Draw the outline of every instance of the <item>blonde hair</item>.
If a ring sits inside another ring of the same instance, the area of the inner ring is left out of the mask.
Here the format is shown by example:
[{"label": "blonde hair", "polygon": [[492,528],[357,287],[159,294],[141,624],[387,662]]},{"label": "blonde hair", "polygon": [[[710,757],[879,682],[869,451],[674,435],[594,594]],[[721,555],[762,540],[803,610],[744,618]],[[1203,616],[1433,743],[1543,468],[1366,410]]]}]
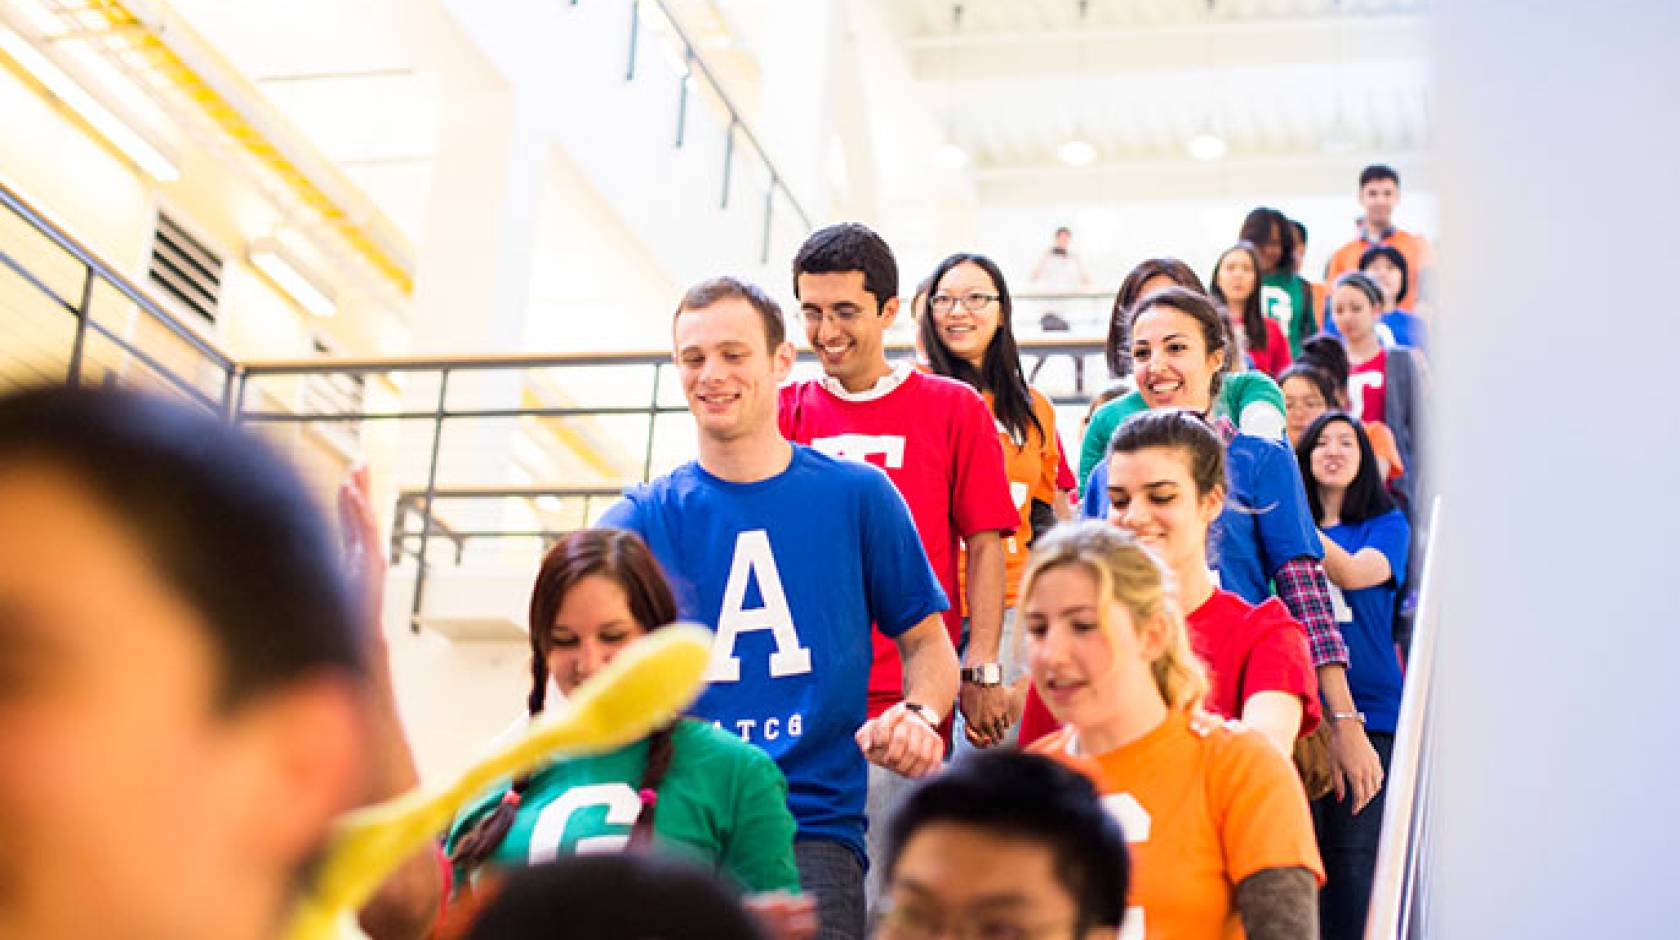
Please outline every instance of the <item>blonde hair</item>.
[{"label": "blonde hair", "polygon": [[[1176,602],[1170,573],[1158,559],[1127,532],[1103,522],[1093,520],[1058,525],[1036,541],[1021,583],[1020,597],[1028,596],[1037,578],[1049,570],[1075,565],[1088,571],[1098,582],[1100,598],[1122,605],[1138,626],[1157,619],[1165,624],[1166,642],[1161,654],[1150,664],[1151,674],[1162,699],[1172,710],[1193,710],[1206,695],[1209,685],[1205,669],[1191,648],[1183,616]],[[1099,603],[1099,624],[1111,639],[1116,628],[1109,614],[1110,603]]]}]

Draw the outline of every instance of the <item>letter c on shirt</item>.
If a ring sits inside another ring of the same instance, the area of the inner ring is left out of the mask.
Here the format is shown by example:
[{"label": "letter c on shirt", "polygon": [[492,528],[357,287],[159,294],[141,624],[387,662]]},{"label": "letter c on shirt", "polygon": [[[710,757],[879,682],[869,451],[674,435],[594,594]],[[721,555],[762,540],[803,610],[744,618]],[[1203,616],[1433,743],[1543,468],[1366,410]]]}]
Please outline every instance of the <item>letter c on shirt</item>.
[{"label": "letter c on shirt", "polygon": [[[624,782],[577,786],[566,791],[560,797],[542,809],[534,826],[530,838],[529,862],[534,865],[553,860],[564,843],[565,832],[571,818],[578,811],[595,806],[607,806],[606,824],[627,827],[633,826],[642,807],[637,794]],[[618,852],[626,845],[629,836],[627,832],[621,835],[600,835],[577,840],[574,851],[580,854]]]}]

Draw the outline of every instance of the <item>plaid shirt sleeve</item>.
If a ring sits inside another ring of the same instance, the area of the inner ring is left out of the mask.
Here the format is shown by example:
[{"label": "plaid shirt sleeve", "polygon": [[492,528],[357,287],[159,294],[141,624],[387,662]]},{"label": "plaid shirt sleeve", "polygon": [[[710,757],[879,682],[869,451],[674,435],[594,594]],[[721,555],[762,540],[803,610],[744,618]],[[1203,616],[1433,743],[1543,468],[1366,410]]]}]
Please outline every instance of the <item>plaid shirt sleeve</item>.
[{"label": "plaid shirt sleeve", "polygon": [[1295,618],[1303,624],[1307,632],[1311,657],[1315,668],[1331,665],[1348,665],[1349,654],[1343,637],[1335,622],[1334,609],[1321,563],[1310,557],[1297,557],[1283,564],[1277,571],[1274,578],[1278,594]]}]

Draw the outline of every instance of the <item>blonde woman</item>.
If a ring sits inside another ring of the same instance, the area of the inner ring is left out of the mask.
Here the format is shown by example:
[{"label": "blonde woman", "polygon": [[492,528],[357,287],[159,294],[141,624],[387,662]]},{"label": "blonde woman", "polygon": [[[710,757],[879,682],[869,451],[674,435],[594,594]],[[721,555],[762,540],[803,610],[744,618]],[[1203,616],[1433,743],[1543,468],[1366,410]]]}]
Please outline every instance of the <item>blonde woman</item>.
[{"label": "blonde woman", "polygon": [[1289,761],[1258,732],[1208,716],[1198,707],[1209,686],[1175,606],[1168,572],[1132,536],[1100,521],[1056,527],[1036,545],[1020,591],[1032,683],[1064,728],[1033,746],[1084,771],[1096,782],[1131,844],[1136,875],[1127,920],[1129,934],[1151,937],[1305,940],[1318,937],[1317,890],[1324,878],[1304,791]]}]

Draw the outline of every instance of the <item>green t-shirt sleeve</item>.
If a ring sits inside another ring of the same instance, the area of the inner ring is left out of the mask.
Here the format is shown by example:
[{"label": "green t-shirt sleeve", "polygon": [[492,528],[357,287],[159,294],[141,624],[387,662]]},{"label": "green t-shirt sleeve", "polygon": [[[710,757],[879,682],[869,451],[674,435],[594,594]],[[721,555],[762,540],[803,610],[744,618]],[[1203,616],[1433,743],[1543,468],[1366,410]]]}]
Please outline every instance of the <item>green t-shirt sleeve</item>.
[{"label": "green t-shirt sleeve", "polygon": [[799,893],[799,880],[793,852],[796,823],[788,807],[787,785],[783,775],[772,759],[761,751],[748,746],[735,774],[734,798],[729,831],[725,835],[721,866],[750,893],[777,891]]},{"label": "green t-shirt sleeve", "polygon": [[1261,372],[1251,370],[1226,376],[1221,394],[1221,406],[1224,413],[1243,433],[1272,440],[1285,440],[1286,422],[1284,398],[1279,386],[1271,377]]},{"label": "green t-shirt sleeve", "polygon": [[1079,463],[1078,486],[1082,497],[1085,485],[1094,469],[1103,458],[1114,433],[1124,419],[1146,407],[1140,393],[1133,391],[1100,407],[1092,417],[1082,442]]}]

